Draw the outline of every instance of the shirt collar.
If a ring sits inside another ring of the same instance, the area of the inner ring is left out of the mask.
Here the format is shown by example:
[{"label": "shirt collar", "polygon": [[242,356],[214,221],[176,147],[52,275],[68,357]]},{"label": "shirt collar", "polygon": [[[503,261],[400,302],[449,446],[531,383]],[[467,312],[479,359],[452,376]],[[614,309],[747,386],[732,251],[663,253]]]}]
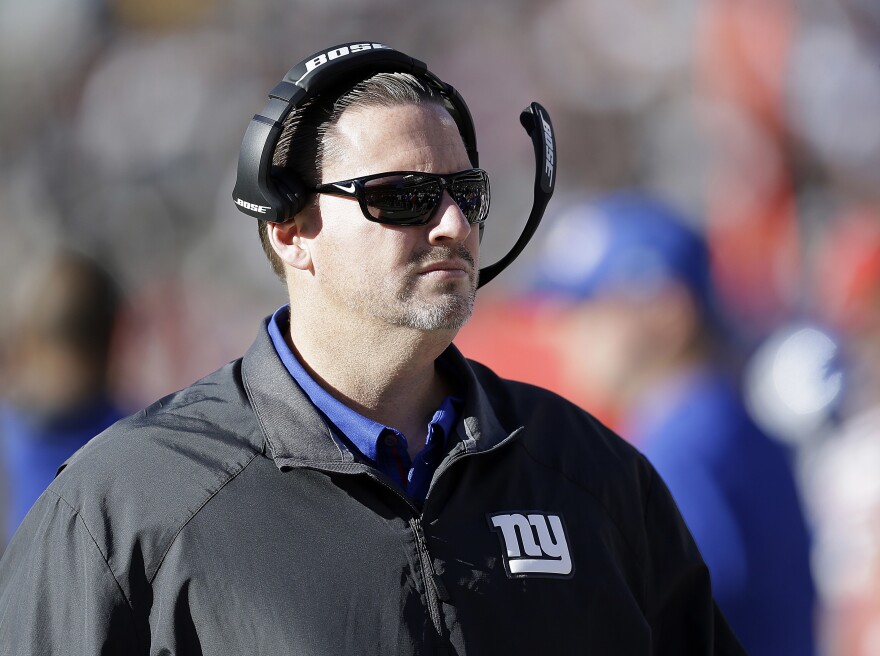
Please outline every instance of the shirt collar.
[{"label": "shirt collar", "polygon": [[[398,432],[394,429],[369,419],[344,404],[330,394],[310,376],[291,349],[284,336],[289,327],[289,304],[278,309],[268,322],[268,332],[275,350],[288,372],[319,411],[367,458],[375,462],[377,458],[377,443],[383,432],[388,430]],[[441,428],[444,442],[453,431],[458,414],[455,405],[461,403],[458,397],[446,397],[432,418],[430,424]],[[427,425],[424,430],[430,431]]]},{"label": "shirt collar", "polygon": [[[328,421],[305,394],[285,367],[272,343],[267,327],[271,320],[271,316],[264,319],[254,342],[245,354],[240,364],[241,383],[261,428],[266,447],[277,467],[283,470],[294,467],[313,467],[325,470],[350,471],[354,460],[353,450],[329,429]],[[466,452],[481,452],[494,448],[512,435],[500,421],[492,404],[500,403],[506,409],[506,393],[495,375],[480,365],[467,361],[454,345],[450,345],[442,356],[462,382],[461,389],[466,393],[462,411],[456,423],[455,434],[463,441],[453,449]]]}]

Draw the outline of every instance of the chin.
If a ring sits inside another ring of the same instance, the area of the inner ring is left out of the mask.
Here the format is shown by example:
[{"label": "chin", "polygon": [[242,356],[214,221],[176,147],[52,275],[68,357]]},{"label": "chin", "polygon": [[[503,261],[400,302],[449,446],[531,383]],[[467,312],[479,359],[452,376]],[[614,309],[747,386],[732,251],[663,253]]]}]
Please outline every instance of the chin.
[{"label": "chin", "polygon": [[411,307],[402,318],[401,325],[422,330],[457,330],[466,324],[472,314],[473,300],[459,295],[450,295],[438,301],[427,302],[418,308]]}]

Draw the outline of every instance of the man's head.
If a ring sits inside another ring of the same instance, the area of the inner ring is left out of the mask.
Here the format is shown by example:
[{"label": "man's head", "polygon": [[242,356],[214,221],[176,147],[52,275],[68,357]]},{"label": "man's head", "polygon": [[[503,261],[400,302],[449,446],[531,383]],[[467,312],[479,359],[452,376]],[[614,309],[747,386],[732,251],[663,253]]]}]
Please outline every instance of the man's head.
[{"label": "man's head", "polygon": [[[413,75],[404,73],[378,73],[354,84],[332,88],[291,111],[284,121],[284,126],[273,153],[273,177],[277,184],[284,185],[290,176],[294,176],[312,188],[324,180],[323,164],[327,156],[341,156],[335,127],[344,111],[351,107],[364,108],[428,103],[441,104],[445,102],[433,87]],[[275,273],[284,281],[285,277],[284,268],[268,241],[266,223],[260,220],[258,227],[262,245]],[[315,202],[317,196],[311,196],[310,201]]]},{"label": "man's head", "polygon": [[34,270],[20,281],[18,304],[13,310],[14,320],[9,342],[4,345],[7,350],[8,396],[13,403],[46,418],[59,417],[106,395],[112,343],[121,302],[119,290],[113,278],[94,260],[73,251],[61,251],[38,263]]},{"label": "man's head", "polygon": [[[475,292],[478,268],[478,230],[465,219],[461,209],[445,191],[438,206],[424,226],[390,226],[371,222],[363,214],[358,199],[312,194],[294,220],[280,224],[260,221],[260,240],[276,272],[286,280],[292,296],[299,300],[311,299],[398,325],[422,329],[458,329],[469,317]],[[378,73],[349,87],[328,89],[289,113],[274,153],[275,178],[282,186],[286,174],[293,174],[309,187],[397,170],[451,175],[471,168],[468,152],[448,104],[436,88],[416,76],[402,73]]]},{"label": "man's head", "polygon": [[704,239],[670,206],[643,194],[621,192],[576,205],[557,218],[549,230],[536,285],[541,292],[566,302],[571,309],[566,342],[573,377],[585,384],[596,401],[618,407],[628,399],[635,399],[646,385],[676,369],[693,365],[694,360],[703,357],[712,332],[713,310],[709,254]]}]

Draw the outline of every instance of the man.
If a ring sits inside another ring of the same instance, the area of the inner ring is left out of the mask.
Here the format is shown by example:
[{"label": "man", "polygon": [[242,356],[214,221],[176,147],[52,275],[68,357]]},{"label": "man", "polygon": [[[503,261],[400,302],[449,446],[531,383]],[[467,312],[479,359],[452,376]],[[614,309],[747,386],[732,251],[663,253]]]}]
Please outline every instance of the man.
[{"label": "man", "polygon": [[550,228],[540,271],[540,289],[568,305],[559,342],[565,352],[566,379],[597,401],[623,435],[643,451],[668,485],[711,572],[714,596],[750,656],[814,653],[813,620],[815,597],[810,570],[810,542],[788,456],[783,446],[767,437],[749,417],[734,379],[723,363],[723,332],[713,298],[708,250],[702,237],[670,206],[646,194],[622,191],[574,205]]},{"label": "man", "polygon": [[[0,634],[15,654],[61,651],[120,653],[486,654],[509,653],[742,654],[713,602],[707,572],[662,482],[643,458],[585,413],[548,392],[500,380],[482,366],[466,361],[450,343],[471,312],[478,281],[479,229],[488,209],[488,180],[476,167],[473,139],[461,136],[461,105],[447,88],[425,75],[346,68],[333,83],[290,110],[273,150],[273,182],[300,205],[291,219],[260,224],[261,240],[288,289],[291,302],[266,321],[245,357],[104,432],[68,463],[21,528],[0,568]],[[347,45],[311,57],[292,72],[316,68],[357,50]],[[276,208],[236,194],[238,206],[279,219]],[[280,84],[265,112],[289,100],[297,90]],[[270,124],[261,114],[248,129]]]},{"label": "man", "polygon": [[60,250],[36,261],[33,274],[24,276],[17,305],[10,313],[13,317],[11,331],[3,346],[3,401],[0,408],[0,472],[8,481],[9,502],[3,544],[9,539],[31,506],[50,483],[64,461],[96,434],[122,417],[123,413],[112,399],[110,378],[111,350],[121,300],[115,280],[91,257],[69,250]]}]

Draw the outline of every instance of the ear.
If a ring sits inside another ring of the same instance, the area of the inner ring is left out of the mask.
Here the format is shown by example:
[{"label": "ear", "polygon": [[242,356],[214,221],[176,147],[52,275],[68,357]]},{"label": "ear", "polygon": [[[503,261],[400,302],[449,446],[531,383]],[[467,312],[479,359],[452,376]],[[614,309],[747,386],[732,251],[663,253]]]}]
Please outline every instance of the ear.
[{"label": "ear", "polygon": [[282,223],[268,223],[267,232],[270,244],[282,262],[287,266],[300,270],[310,270],[312,266],[310,247],[310,240],[304,235],[302,227],[303,211],[292,220]]}]

